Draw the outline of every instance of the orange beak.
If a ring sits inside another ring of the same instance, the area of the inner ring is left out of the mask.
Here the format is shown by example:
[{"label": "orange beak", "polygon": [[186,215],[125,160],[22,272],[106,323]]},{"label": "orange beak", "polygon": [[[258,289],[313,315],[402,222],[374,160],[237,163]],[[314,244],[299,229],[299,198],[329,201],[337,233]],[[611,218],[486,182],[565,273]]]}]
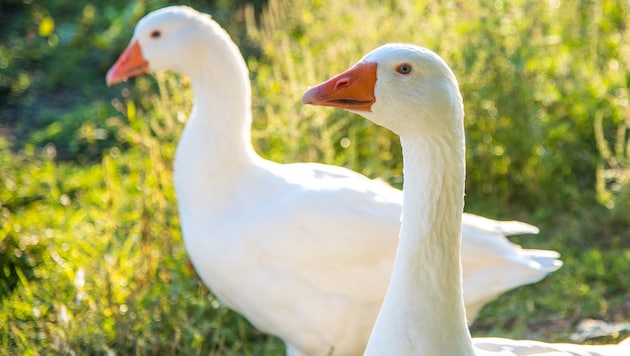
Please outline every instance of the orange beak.
[{"label": "orange beak", "polygon": [[148,63],[143,56],[141,48],[137,40],[129,45],[121,55],[113,66],[109,70],[106,76],[106,82],[108,86],[119,83],[129,78],[145,72],[148,70]]},{"label": "orange beak", "polygon": [[354,111],[366,111],[370,112],[372,104],[376,101],[374,94],[374,90],[376,81],[377,64],[369,62],[360,62],[346,71],[316,86],[310,88],[303,94],[302,103],[307,104],[336,107]]}]

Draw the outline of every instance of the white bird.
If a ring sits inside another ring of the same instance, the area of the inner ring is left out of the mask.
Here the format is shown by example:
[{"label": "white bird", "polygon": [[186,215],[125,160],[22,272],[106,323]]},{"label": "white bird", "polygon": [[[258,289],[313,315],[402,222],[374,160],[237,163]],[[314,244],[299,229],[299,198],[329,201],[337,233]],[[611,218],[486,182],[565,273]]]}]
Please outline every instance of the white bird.
[{"label": "white bird", "polygon": [[[186,7],[169,7],[147,14],[137,25],[129,46],[108,72],[107,83],[112,84],[150,70],[171,70],[190,77],[194,95],[193,108],[178,145],[174,165],[174,178],[184,242],[193,265],[203,281],[222,303],[243,315],[259,330],[279,337],[287,344],[287,355],[359,354],[364,350],[388,284],[398,239],[402,199],[401,192],[382,182],[369,179],[348,169],[313,163],[280,164],[264,160],[255,153],[251,143],[250,84],[246,65],[237,47],[223,29],[207,15]],[[508,241],[504,235],[539,232],[534,226],[516,222],[500,222],[466,214],[464,224],[466,304],[471,308],[470,320],[483,304],[509,289],[537,281],[560,266],[557,253],[552,251],[524,250]]]},{"label": "white bird", "polygon": [[587,346],[566,344],[549,344],[535,341],[492,338],[471,339],[467,326],[462,285],[462,270],[460,256],[460,242],[465,176],[465,145],[463,119],[463,103],[455,76],[447,65],[439,56],[427,49],[408,44],[389,44],[370,52],[353,67],[323,83],[306,91],[302,99],[304,103],[345,108],[387,128],[400,136],[403,150],[404,176],[402,219],[399,242],[390,283],[366,350],[366,355],[524,355],[630,355],[630,345]]}]

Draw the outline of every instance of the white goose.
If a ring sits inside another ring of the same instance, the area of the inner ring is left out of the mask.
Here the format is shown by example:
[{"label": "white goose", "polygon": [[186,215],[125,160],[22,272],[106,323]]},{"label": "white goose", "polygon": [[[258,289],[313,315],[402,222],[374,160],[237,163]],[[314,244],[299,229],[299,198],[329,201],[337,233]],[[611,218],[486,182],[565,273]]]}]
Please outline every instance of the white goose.
[{"label": "white goose", "polygon": [[[400,191],[344,168],[311,163],[279,164],[262,159],[251,146],[250,84],[246,65],[238,49],[224,30],[207,15],[186,7],[168,7],[149,14],[138,23],[129,46],[107,74],[107,84],[113,84],[149,70],[172,70],[190,77],[194,94],[193,109],[178,146],[174,166],[174,177],[184,241],[191,260],[203,281],[224,304],[242,314],[259,330],[278,336],[287,343],[287,354],[357,354],[363,351],[386,291],[398,240],[402,195]],[[499,222],[471,215],[464,215],[464,234],[466,303],[471,309],[470,320],[482,305],[506,290],[537,281],[560,266],[557,253],[550,251],[524,250],[505,239],[504,235],[537,232],[535,227],[520,222]]]},{"label": "white goose", "polygon": [[309,90],[303,96],[303,103],[339,107],[355,112],[374,122],[390,129],[402,139],[405,184],[403,191],[402,226],[390,284],[367,347],[365,355],[471,355],[475,354],[508,355],[630,355],[630,346],[613,345],[603,346],[586,346],[566,344],[549,344],[527,340],[519,341],[495,338],[471,339],[467,326],[462,287],[462,270],[460,260],[460,240],[465,178],[465,146],[463,120],[463,104],[456,79],[446,63],[436,54],[424,48],[403,44],[390,44],[379,48],[368,54],[352,68]]}]

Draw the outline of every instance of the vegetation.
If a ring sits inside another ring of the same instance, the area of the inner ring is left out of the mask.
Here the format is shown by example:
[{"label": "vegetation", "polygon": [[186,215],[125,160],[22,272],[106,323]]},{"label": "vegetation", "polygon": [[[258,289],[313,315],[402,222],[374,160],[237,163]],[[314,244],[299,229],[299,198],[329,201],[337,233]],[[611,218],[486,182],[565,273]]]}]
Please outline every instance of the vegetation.
[{"label": "vegetation", "polygon": [[[473,1],[368,1],[364,2],[322,1],[180,1],[212,14],[235,37],[250,67],[254,93],[254,146],[263,156],[279,162],[314,161],[343,165],[401,187],[401,152],[396,136],[356,116],[337,110],[301,106],[299,98],[303,90],[356,62],[364,53],[385,42],[413,42],[433,49],[444,57],[458,77],[465,101],[468,147],[467,211],[491,217],[522,220],[541,227],[541,236],[518,237],[513,240],[525,246],[559,250],[566,265],[541,283],[509,292],[484,309],[472,329],[474,335],[497,335],[567,341],[581,320],[592,318],[616,322],[630,320],[630,101],[630,8],[626,0]],[[39,2],[8,0],[0,4],[0,223],[0,353],[29,355],[42,353],[193,354],[281,354],[284,347],[277,339],[258,333],[241,317],[222,306],[200,281],[187,259],[179,228],[171,172],[175,145],[191,104],[188,80],[166,73],[144,76],[108,90],[103,75],[129,41],[135,21],[146,12],[167,5],[167,1],[109,1],[107,5],[60,0]],[[588,342],[616,341],[626,334]]]}]

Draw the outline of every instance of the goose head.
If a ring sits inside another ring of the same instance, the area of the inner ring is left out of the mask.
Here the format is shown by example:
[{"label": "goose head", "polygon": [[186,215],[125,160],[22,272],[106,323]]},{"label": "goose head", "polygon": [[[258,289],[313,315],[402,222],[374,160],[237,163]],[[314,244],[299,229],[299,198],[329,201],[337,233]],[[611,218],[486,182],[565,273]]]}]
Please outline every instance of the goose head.
[{"label": "goose head", "polygon": [[425,48],[408,44],[387,44],[376,49],[366,55],[353,67],[316,86],[309,88],[303,95],[302,102],[308,104],[337,107],[357,113],[374,122],[391,130],[403,138],[413,135],[431,135],[456,130],[458,134],[463,135],[463,104],[456,79],[449,67],[437,54]]},{"label": "goose head", "polygon": [[219,51],[226,46],[217,45],[217,41],[231,43],[226,32],[207,15],[185,6],[171,6],[150,13],[141,19],[136,26],[131,40],[127,48],[107,73],[106,81],[109,86],[148,71],[169,70],[192,77],[196,76],[200,67],[207,67],[212,65],[212,58],[203,55],[208,48]]}]

